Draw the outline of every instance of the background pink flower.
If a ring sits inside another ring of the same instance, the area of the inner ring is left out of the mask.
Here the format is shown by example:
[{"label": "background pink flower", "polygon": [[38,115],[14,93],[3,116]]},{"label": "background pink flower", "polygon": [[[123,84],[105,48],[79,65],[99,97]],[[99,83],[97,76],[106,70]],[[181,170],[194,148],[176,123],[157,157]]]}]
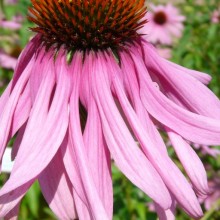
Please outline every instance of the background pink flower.
[{"label": "background pink flower", "polygon": [[218,200],[220,199],[220,178],[218,177],[216,177],[212,179],[207,183],[209,184],[210,192],[209,196],[205,199],[204,204],[206,210],[209,210],[217,201]]},{"label": "background pink flower", "polygon": [[168,4],[164,6],[163,5],[159,5],[157,6],[153,4],[150,4],[149,11],[146,15],[147,20],[149,21],[147,25],[146,25],[141,29],[141,33],[146,35],[147,40],[153,43],[157,43],[158,42],[164,44],[171,45],[172,43],[173,36],[180,38],[181,37],[184,26],[183,27],[183,22],[186,18],[184,16],[180,14],[179,10],[171,4]]},{"label": "background pink flower", "polygon": [[215,10],[213,11],[211,19],[212,23],[220,23],[220,8],[219,10]]},{"label": "background pink flower", "polygon": [[2,67],[8,69],[14,69],[16,65],[17,61],[17,59],[8,55],[5,53],[0,51],[0,67]]}]

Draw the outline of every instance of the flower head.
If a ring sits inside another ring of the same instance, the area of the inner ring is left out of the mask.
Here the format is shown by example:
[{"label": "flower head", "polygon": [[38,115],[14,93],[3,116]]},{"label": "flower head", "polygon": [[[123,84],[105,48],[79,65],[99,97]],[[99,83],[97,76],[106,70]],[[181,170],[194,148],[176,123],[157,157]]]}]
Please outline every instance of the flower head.
[{"label": "flower head", "polygon": [[6,20],[3,15],[4,14],[0,14],[0,28],[5,28],[13,30],[16,30],[20,29],[21,25],[20,23],[14,20]]},{"label": "flower head", "polygon": [[46,2],[44,1],[32,0],[33,7],[29,9],[30,13],[29,19],[39,26],[31,29],[34,31],[41,34],[44,42],[48,46],[54,46],[58,48],[63,45],[68,50],[86,50],[90,49],[97,50],[97,49],[116,48],[130,42],[138,37],[137,30],[147,21],[137,22],[146,14],[146,9],[143,5],[144,0],[136,1],[130,0],[126,2],[113,0],[114,1],[95,1],[97,0],[89,1],[72,1],[68,0],[50,1]]},{"label": "flower head", "polygon": [[212,23],[220,23],[220,9],[215,10],[213,11],[211,19]]},{"label": "flower head", "polygon": [[13,57],[12,57],[9,55],[5,54],[5,53],[0,51],[0,67],[2,67],[8,69],[14,69],[16,65],[17,59]]},{"label": "flower head", "polygon": [[219,176],[217,176],[215,177],[208,182],[210,188],[210,192],[207,198],[205,199],[204,204],[206,210],[208,210],[213,207],[213,208],[218,209],[219,209],[219,206],[217,206],[217,203],[220,197],[220,181]]},{"label": "flower head", "polygon": [[146,36],[145,36],[147,40],[153,43],[160,43],[164,44],[171,45],[173,41],[173,37],[175,37],[180,38],[182,34],[183,28],[183,22],[186,18],[184,16],[180,14],[179,10],[174,6],[171,4],[164,5],[160,5],[156,6],[157,5],[150,4],[150,10],[146,15],[146,19],[149,21],[148,24],[143,27],[140,31],[142,34],[146,34]]},{"label": "flower head", "polygon": [[[172,215],[174,204],[178,203],[192,218],[203,215],[196,195],[206,195],[208,191],[206,173],[200,160],[186,140],[207,145],[220,143],[220,101],[205,85],[211,80],[208,75],[176,65],[160,57],[153,46],[140,36],[137,30],[146,22],[142,20],[146,10],[143,1],[130,0],[126,1],[106,0],[75,1],[67,0],[33,0],[29,18],[37,25],[33,30],[38,33],[28,44],[19,58],[13,78],[0,99],[0,155],[2,156],[9,140],[17,133],[11,156],[15,160],[12,172],[9,179],[0,191],[0,217],[10,218],[16,215],[20,201],[34,181],[38,179],[44,196],[50,207],[60,219],[112,219],[113,201],[111,170],[111,157],[122,172],[138,187],[154,200],[160,217],[167,214]],[[190,179],[190,184],[170,158],[165,145],[157,129],[158,125],[168,134],[174,148]]]}]

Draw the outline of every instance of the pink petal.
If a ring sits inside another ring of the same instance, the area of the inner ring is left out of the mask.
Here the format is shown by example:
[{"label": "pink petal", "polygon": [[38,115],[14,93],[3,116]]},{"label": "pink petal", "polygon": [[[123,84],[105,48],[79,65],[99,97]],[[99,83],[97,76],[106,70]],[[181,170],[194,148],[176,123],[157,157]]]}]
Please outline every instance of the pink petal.
[{"label": "pink petal", "polygon": [[31,105],[30,90],[29,86],[26,86],[22,94],[21,94],[15,110],[14,113],[13,117],[13,121],[11,129],[11,133],[13,137],[14,135],[18,130],[24,123],[28,118],[31,110]]},{"label": "pink petal", "polygon": [[88,220],[92,219],[92,212],[90,207],[88,203],[89,203],[86,197],[86,193],[83,187],[83,183],[82,183],[80,175],[77,169],[78,169],[76,162],[75,154],[73,153],[71,144],[66,138],[66,147],[64,144],[61,147],[62,152],[63,156],[64,165],[70,180],[73,186],[74,190],[73,194],[77,212],[79,219],[85,220],[89,219]]},{"label": "pink petal", "polygon": [[112,219],[113,207],[113,192],[112,188],[111,167],[111,163],[110,154],[106,146],[102,132],[101,122],[99,117],[97,108],[95,103],[91,95],[91,91],[89,91],[88,74],[87,74],[89,70],[90,58],[86,57],[83,65],[84,69],[83,68],[81,83],[81,90],[83,94],[81,97],[86,100],[87,106],[86,106],[88,113],[87,120],[83,136],[89,163],[94,165],[91,166],[91,170],[95,185],[97,186],[99,195],[108,213],[109,218]]},{"label": "pink petal", "polygon": [[[13,118],[13,117],[18,101],[23,90],[29,77],[32,66],[32,62],[34,61],[30,61],[30,62],[24,71],[22,75],[17,82],[3,110],[0,116],[0,125],[1,123],[0,136],[2,137],[0,140],[0,156],[2,156],[9,137],[9,134]],[[8,92],[8,91],[9,90],[5,91]]]},{"label": "pink petal", "polygon": [[[52,91],[54,83],[53,76],[53,69],[49,61],[47,78],[45,79],[41,89],[39,89],[40,92],[33,110],[32,121],[30,118],[26,131],[19,149],[13,169],[10,178],[0,191],[0,202],[4,203],[4,195],[8,195],[8,200],[14,200],[10,194],[10,192],[25,185],[29,182],[33,182],[36,177],[49,163],[57,151],[63,140],[67,130],[68,122],[68,113],[67,104],[69,97],[70,90],[69,79],[66,72],[62,70],[63,65],[60,66],[60,72],[55,93],[47,117],[45,114],[48,108],[50,101],[50,95]],[[5,204],[5,209],[9,211],[11,208],[11,204],[16,204],[23,195],[19,194],[19,198],[9,204]],[[48,95],[44,95],[48,93]],[[23,176],[23,178],[19,177]]]},{"label": "pink petal", "polygon": [[14,143],[13,146],[11,156],[12,160],[14,160],[18,152],[20,144],[21,144],[26,128],[27,122],[23,125],[22,125],[20,129],[19,130]]},{"label": "pink petal", "polygon": [[147,52],[145,56],[145,62],[148,69],[149,69],[157,75],[159,79],[162,77],[166,80],[168,85],[179,95],[179,99],[185,102],[187,106],[189,106],[190,110],[203,115],[215,118],[220,118],[220,102],[218,98],[214,94],[214,93],[196,79],[182,71],[174,67],[168,63],[164,61],[155,53],[154,53],[152,49],[149,57],[149,46]]},{"label": "pink petal", "polygon": [[112,156],[120,170],[136,185],[147,194],[160,204],[165,209],[169,207],[171,202],[169,194],[163,182],[160,177],[156,171],[142,152],[137,146],[128,129],[120,115],[112,97],[110,93],[110,86],[106,76],[108,67],[106,67],[106,64],[102,65],[105,60],[100,58],[94,65],[94,69],[91,74],[92,81],[90,83],[92,86],[95,99],[101,116],[102,123],[105,139]]},{"label": "pink petal", "polygon": [[18,218],[19,211],[20,205],[20,203],[14,207],[4,218],[6,220],[17,220]]},{"label": "pink petal", "polygon": [[[211,78],[211,76],[205,73],[204,73],[194,70],[189,69],[174,63],[170,61],[164,59],[158,56],[156,49],[153,45],[149,43],[144,40],[142,40],[143,44],[142,43],[143,47],[144,53],[146,56],[145,60],[146,66],[147,64],[150,69],[149,65],[147,57],[149,57],[148,54],[151,54],[154,57],[158,57],[156,58],[162,62],[169,64],[170,69],[172,65],[172,67],[175,74],[177,72],[175,71],[182,72],[181,74],[184,74],[189,75],[193,77],[201,82],[206,85],[207,84],[210,82]],[[150,53],[149,52],[150,50]]]},{"label": "pink petal", "polygon": [[175,151],[191,181],[197,192],[202,195],[207,195],[209,191],[208,186],[206,172],[204,167],[200,159],[190,145],[185,141],[179,135],[172,131],[168,129],[167,128],[167,132],[170,139],[173,147],[174,147]]},{"label": "pink petal", "polygon": [[10,96],[12,83],[11,81],[9,84],[2,95],[1,94],[0,101],[0,117],[3,111],[5,106],[6,106],[6,102],[7,103]]},{"label": "pink petal", "polygon": [[0,196],[0,218],[2,218],[8,215],[9,216],[15,212],[20,201],[30,187],[33,183],[34,181],[32,180],[28,182],[20,187],[19,187],[12,191]]},{"label": "pink petal", "polygon": [[7,28],[13,30],[17,30],[21,28],[21,24],[14,21],[0,21],[0,27]]},{"label": "pink petal", "polygon": [[173,193],[177,200],[184,208],[189,213],[193,216],[197,217],[202,215],[202,211],[200,207],[199,203],[191,187],[183,175],[180,171],[168,156],[169,155],[161,154],[156,148],[141,124],[129,103],[121,86],[117,76],[120,72],[115,68],[114,70],[115,76],[113,74],[113,83],[120,103],[129,123],[141,146],[146,155],[154,166],[171,192]]},{"label": "pink petal", "polygon": [[175,216],[176,203],[174,198],[173,197],[172,195],[172,204],[170,209],[165,210],[161,208],[158,204],[154,203],[157,214],[160,220],[174,220],[176,219]]},{"label": "pink petal", "polygon": [[83,201],[78,195],[76,192],[76,190],[74,190],[74,197],[77,211],[78,217],[78,219],[87,220],[92,220],[93,218],[92,214],[89,210],[87,206]]},{"label": "pink petal", "polygon": [[37,68],[33,68],[31,74],[29,82],[30,92],[32,103],[33,104],[37,95],[40,85],[43,79],[47,73],[44,69],[46,64],[45,60],[52,58],[53,53],[49,53],[41,52],[43,53],[39,54],[37,60],[35,62],[35,66],[36,64]]},{"label": "pink petal", "polygon": [[[31,108],[31,102],[29,94],[30,94],[28,86],[26,86],[23,93],[21,95],[17,104],[16,108],[14,112],[12,123],[8,137],[6,143],[13,137],[18,130],[24,123],[27,119],[29,115]],[[3,155],[1,153],[0,155],[1,159]]]},{"label": "pink petal", "polygon": [[121,61],[121,67],[125,82],[125,88],[127,91],[129,95],[129,99],[131,99],[135,111],[140,121],[149,135],[150,138],[153,143],[154,141],[155,147],[157,147],[162,152],[166,155],[168,154],[167,152],[167,148],[161,136],[145,108],[144,107],[140,99],[139,88],[139,84],[136,75],[135,71],[134,66],[132,63],[131,57],[123,53],[120,53]]},{"label": "pink petal", "polygon": [[6,54],[1,52],[0,50],[0,67],[2,67],[8,69],[14,69],[16,65],[17,61],[17,59]]},{"label": "pink petal", "polygon": [[[109,219],[109,216],[106,214],[110,211],[106,211],[100,198],[97,191],[97,187],[94,183],[89,163],[88,162],[87,155],[84,144],[82,134],[79,116],[79,89],[81,68],[82,62],[80,53],[79,53],[73,58],[75,62],[71,62],[71,72],[73,76],[72,82],[73,88],[72,94],[70,100],[70,134],[71,150],[73,155],[76,160],[78,172],[80,173],[81,180],[83,185],[89,206],[95,219]],[[110,207],[106,207],[109,209]]]},{"label": "pink petal", "polygon": [[36,47],[37,49],[39,47],[41,42],[40,39],[40,35],[37,35],[29,42],[21,53],[17,61],[17,65],[15,69],[13,79],[12,88],[14,88],[14,87],[17,82],[17,81],[29,63],[33,57],[36,51]]},{"label": "pink petal", "polygon": [[75,209],[73,195],[73,191],[72,186],[69,179],[68,178],[64,167],[62,155],[59,149],[57,153],[49,164],[40,175],[39,177],[38,177],[42,192],[46,200],[50,207],[60,220],[61,219],[74,219],[77,217]]},{"label": "pink petal", "polygon": [[88,114],[87,121],[83,137],[84,137],[84,141],[88,157],[88,161],[93,165],[91,168],[92,175],[94,179],[94,182],[98,189],[99,195],[102,200],[106,210],[108,211],[108,215],[111,220],[113,212],[113,193],[112,188],[111,169],[111,165],[110,156],[109,152],[104,143],[100,119],[94,102],[91,102],[88,107]]},{"label": "pink petal", "polygon": [[210,118],[192,113],[180,107],[174,103],[170,100],[154,86],[152,81],[144,64],[141,60],[136,58],[136,57],[140,55],[134,54],[132,56],[136,65],[138,76],[139,74],[140,89],[140,93],[142,101],[145,107],[152,116],[153,116],[159,121],[169,127],[182,136],[187,139],[193,142],[198,143],[210,145],[218,145],[220,142],[220,121]]}]

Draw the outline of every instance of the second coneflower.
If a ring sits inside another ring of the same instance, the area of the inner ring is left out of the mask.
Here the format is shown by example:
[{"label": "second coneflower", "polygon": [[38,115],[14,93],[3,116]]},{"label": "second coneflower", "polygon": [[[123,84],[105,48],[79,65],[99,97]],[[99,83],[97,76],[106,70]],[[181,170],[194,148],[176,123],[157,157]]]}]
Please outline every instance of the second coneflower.
[{"label": "second coneflower", "polygon": [[[59,219],[111,219],[113,212],[113,200],[111,170],[111,157],[122,172],[138,187],[154,200],[159,216],[171,215],[176,203],[191,216],[196,218],[201,216],[202,212],[196,195],[205,196],[208,191],[206,175],[203,165],[193,149],[187,144],[186,140],[200,144],[215,145],[220,143],[220,101],[205,85],[211,80],[208,75],[184,68],[161,58],[155,51],[154,47],[144,40],[136,31],[147,22],[142,19],[146,12],[143,0],[101,0],[77,1],[65,0],[32,0],[29,17],[37,26],[31,29],[37,33],[23,51],[20,57],[12,80],[0,100],[0,153],[1,157],[10,138],[17,134],[12,153],[15,163],[9,179],[0,191],[0,217],[10,218],[18,215],[18,209],[20,201],[34,181],[38,179],[44,196],[50,207]],[[157,129],[159,127],[166,131],[189,178],[189,182],[170,158],[165,145]]]},{"label": "second coneflower", "polygon": [[180,14],[179,10],[176,7],[169,3],[170,4],[164,5],[158,5],[150,4],[150,8],[149,12],[145,16],[149,22],[147,26],[146,24],[140,31],[141,33],[146,35],[146,39],[150,42],[155,44],[159,43],[167,45],[172,45],[174,37],[176,38],[180,38],[184,29],[183,22],[186,18],[184,16]]}]

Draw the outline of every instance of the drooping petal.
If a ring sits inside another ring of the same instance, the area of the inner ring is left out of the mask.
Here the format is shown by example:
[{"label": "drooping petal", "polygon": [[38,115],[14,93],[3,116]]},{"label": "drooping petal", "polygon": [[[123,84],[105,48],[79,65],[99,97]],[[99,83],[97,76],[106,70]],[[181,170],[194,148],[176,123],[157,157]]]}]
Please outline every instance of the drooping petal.
[{"label": "drooping petal", "polygon": [[8,100],[10,96],[11,90],[11,88],[12,82],[10,82],[2,95],[1,94],[0,101],[0,117]]},{"label": "drooping petal", "polygon": [[157,203],[154,203],[155,209],[159,218],[159,220],[175,220],[176,218],[175,219],[176,206],[176,202],[175,198],[172,194],[171,192],[171,195],[172,203],[170,209],[165,210],[160,207]]},{"label": "drooping petal", "polygon": [[175,217],[175,202],[174,199],[171,207],[171,208],[166,210],[162,209],[159,205],[155,204],[155,208],[158,216],[159,218],[159,220],[173,220],[177,219]]},{"label": "drooping petal", "polygon": [[[48,74],[41,89],[39,91],[38,101],[33,109],[32,120],[29,120],[26,131],[19,149],[11,176],[4,186],[0,191],[0,199],[1,207],[3,207],[6,213],[12,208],[12,204],[16,205],[26,191],[24,190],[17,196],[19,199],[14,199],[10,193],[14,190],[24,186],[28,182],[32,182],[42,171],[49,163],[59,148],[65,136],[68,124],[68,108],[67,104],[70,93],[70,81],[62,64],[60,66],[56,90],[47,116],[47,113],[50,102],[50,95],[53,89],[54,84],[53,71],[50,61],[49,64]],[[4,198],[6,194],[9,200],[14,200],[12,203],[5,203]],[[45,95],[48,91],[50,89],[49,95]],[[45,119],[42,124],[41,119]],[[25,168],[29,167],[29,169]],[[23,176],[23,178],[19,177]]]},{"label": "drooping petal", "polygon": [[185,68],[185,67],[179,65],[167,60],[164,60],[164,62],[165,62],[174,68],[173,70],[177,70],[183,74],[187,74],[193,77],[198,80],[202,83],[206,85],[211,81],[212,77],[209,75],[205,73],[200,72],[195,70]]},{"label": "drooping petal", "polygon": [[92,218],[97,219],[109,219],[108,213],[105,209],[103,204],[98,194],[97,187],[94,183],[87,159],[87,154],[85,150],[81,128],[79,114],[79,92],[80,78],[81,68],[79,63],[82,62],[80,58],[82,54],[78,53],[73,59],[75,59],[75,62],[71,64],[73,68],[72,71],[73,77],[72,81],[73,89],[70,100],[70,134],[71,150],[74,155],[75,153],[75,157],[77,164],[77,168],[81,178],[86,195],[89,207],[91,208],[92,214]]},{"label": "drooping petal", "polygon": [[108,213],[109,218],[112,219],[113,209],[113,194],[111,174],[111,163],[110,154],[106,145],[104,141],[100,119],[96,105],[90,91],[88,79],[88,72],[91,71],[91,62],[89,57],[87,57],[84,62],[81,83],[81,91],[80,89],[81,96],[86,103],[85,106],[87,110],[88,114],[85,128],[83,135],[84,142],[88,158],[88,163],[92,164],[91,169],[92,175],[94,179],[94,182],[97,187],[99,195]]},{"label": "drooping petal", "polygon": [[33,105],[34,102],[36,97],[41,83],[43,79],[47,73],[44,69],[46,64],[45,60],[52,58],[53,54],[54,53],[40,53],[42,54],[38,54],[38,56],[35,62],[35,64],[37,67],[38,68],[33,68],[30,77],[29,82],[31,101]]},{"label": "drooping petal", "polygon": [[87,199],[85,190],[82,183],[80,175],[77,169],[79,169],[77,167],[75,155],[72,150],[72,147],[70,142],[67,137],[66,142],[62,144],[61,149],[62,152],[64,165],[70,180],[74,189],[73,190],[74,199],[76,207],[77,212],[79,219],[85,220],[89,220],[92,219],[92,214],[91,209],[88,204],[88,200]]},{"label": "drooping petal", "polygon": [[129,100],[130,98],[135,111],[140,121],[149,135],[150,139],[155,143],[155,147],[158,147],[159,150],[167,155],[167,149],[161,136],[156,127],[152,121],[148,113],[144,107],[140,99],[140,97],[139,90],[140,90],[138,81],[135,72],[134,66],[132,62],[131,58],[128,54],[122,53],[120,53],[121,61],[121,67],[125,82],[125,88],[127,91],[129,96]]},{"label": "drooping petal", "polygon": [[31,60],[35,55],[36,57],[35,51],[36,53],[36,48],[38,48],[39,47],[41,43],[40,39],[40,35],[36,35],[26,46],[24,50],[21,53],[18,59],[16,69],[15,67],[14,75],[12,81],[12,89],[14,89],[14,87],[18,80],[21,75]]},{"label": "drooping petal", "polygon": [[172,145],[175,150],[176,153],[191,181],[196,191],[199,195],[207,195],[209,192],[207,178],[205,169],[200,159],[190,145],[184,140],[179,135],[167,128],[167,133],[171,141]]},{"label": "drooping petal", "polygon": [[68,178],[64,167],[62,155],[60,150],[58,150],[58,151],[52,160],[48,165],[43,171],[38,178],[42,192],[46,200],[50,207],[60,220],[61,219],[74,219],[77,217],[75,209],[74,201],[73,196],[73,191],[72,186],[69,179]]},{"label": "drooping petal", "polygon": [[143,62],[141,59],[137,59],[137,53],[132,54],[132,59],[133,57],[136,66],[140,84],[140,94],[142,102],[149,113],[159,121],[169,127],[173,130],[178,133],[185,138],[193,142],[198,143],[210,145],[218,145],[220,142],[220,120],[215,120],[215,119],[199,115],[186,110],[177,105],[170,100],[159,90],[153,86],[153,83]]},{"label": "drooping petal", "polygon": [[181,172],[167,155],[158,151],[149,137],[147,132],[145,132],[144,128],[141,124],[134,112],[127,99],[124,92],[119,80],[117,76],[120,72],[116,68],[111,72],[117,74],[114,76],[113,74],[113,84],[120,103],[125,114],[130,124],[132,129],[138,140],[144,152],[156,169],[169,189],[176,198],[179,203],[183,206],[185,210],[193,216],[198,217],[202,215],[202,211],[200,207],[199,203],[191,187]]},{"label": "drooping petal", "polygon": [[[19,99],[22,92],[28,80],[31,70],[33,62],[34,61],[30,61],[23,73],[22,75],[17,82],[3,110],[0,116],[0,125],[1,123],[0,136],[2,137],[0,140],[0,155],[1,157],[3,153],[9,137],[9,134],[13,118],[14,113]],[[9,90],[5,91],[8,92],[8,91]]]},{"label": "drooping petal", "polygon": [[21,144],[26,128],[27,122],[26,123],[22,125],[22,126],[19,130],[17,134],[16,138],[14,142],[12,150],[11,155],[12,160],[14,160],[18,152],[20,144]]},{"label": "drooping petal", "polygon": [[[12,123],[8,136],[6,143],[13,137],[20,127],[24,124],[28,117],[31,109],[31,104],[29,87],[27,86],[26,86],[18,101],[17,105],[15,109],[12,121]],[[1,154],[0,153],[0,158],[2,158],[3,154]],[[3,151],[1,152],[3,153]]]},{"label": "drooping petal", "polygon": [[20,201],[24,195],[33,183],[34,181],[32,180],[19,187],[14,189],[14,190],[10,192],[0,196],[0,218],[2,218],[8,215],[10,216],[12,212],[13,214]]},{"label": "drooping petal", "polygon": [[111,171],[110,156],[103,139],[103,135],[101,129],[101,124],[96,107],[93,101],[88,107],[88,115],[87,122],[84,134],[84,141],[88,157],[88,160],[92,166],[91,170],[95,185],[97,186],[100,197],[102,200],[105,208],[108,212],[109,219],[113,218],[112,217],[113,211],[113,195],[112,186]]},{"label": "drooping petal", "polygon": [[4,218],[4,220],[17,220],[18,218],[19,211],[20,205],[20,203],[14,207]]},{"label": "drooping petal", "polygon": [[148,160],[137,146],[129,131],[118,110],[110,93],[110,84],[108,80],[107,72],[107,68],[106,64],[101,63],[106,61],[103,60],[94,62],[94,68],[91,74],[91,80],[90,85],[92,86],[93,92],[99,111],[101,118],[103,129],[104,134],[107,145],[116,164],[123,173],[136,185],[147,194],[160,204],[165,209],[169,208],[171,200],[168,192],[163,182],[157,172],[153,167]]},{"label": "drooping petal", "polygon": [[[177,72],[175,71],[182,72],[183,75],[184,74],[189,75],[193,77],[201,82],[206,85],[211,81],[211,76],[205,73],[200,72],[195,70],[189,69],[174,63],[168,60],[164,59],[161,56],[160,58],[158,53],[157,55],[157,51],[152,44],[149,43],[143,39],[141,39],[142,45],[141,43],[142,47],[143,57],[145,58],[145,62],[148,66],[149,65],[147,61],[148,53],[154,55],[152,56],[157,56],[159,61],[169,64],[170,67],[171,65],[175,74]],[[147,57],[144,56],[147,55]]]},{"label": "drooping petal", "polygon": [[87,220],[93,219],[92,217],[92,213],[91,213],[86,205],[83,201],[78,195],[76,192],[75,188],[73,191],[74,191],[74,198],[77,212],[78,216],[78,219]]},{"label": "drooping petal", "polygon": [[22,94],[21,94],[15,110],[14,112],[12,125],[11,128],[11,136],[14,136],[15,134],[26,121],[28,119],[30,111],[31,111],[31,104],[30,91],[30,87],[27,85],[24,90]]},{"label": "drooping petal", "polygon": [[178,68],[176,68],[168,63],[162,59],[152,50],[149,49],[152,47],[147,47],[147,43],[146,46],[147,53],[145,53],[145,63],[148,69],[156,74],[160,80],[160,77],[164,78],[167,82],[168,86],[172,88],[179,95],[179,99],[185,102],[188,107],[193,111],[202,115],[215,118],[220,118],[220,102],[219,100],[212,91],[196,79],[189,75],[184,72]]}]

